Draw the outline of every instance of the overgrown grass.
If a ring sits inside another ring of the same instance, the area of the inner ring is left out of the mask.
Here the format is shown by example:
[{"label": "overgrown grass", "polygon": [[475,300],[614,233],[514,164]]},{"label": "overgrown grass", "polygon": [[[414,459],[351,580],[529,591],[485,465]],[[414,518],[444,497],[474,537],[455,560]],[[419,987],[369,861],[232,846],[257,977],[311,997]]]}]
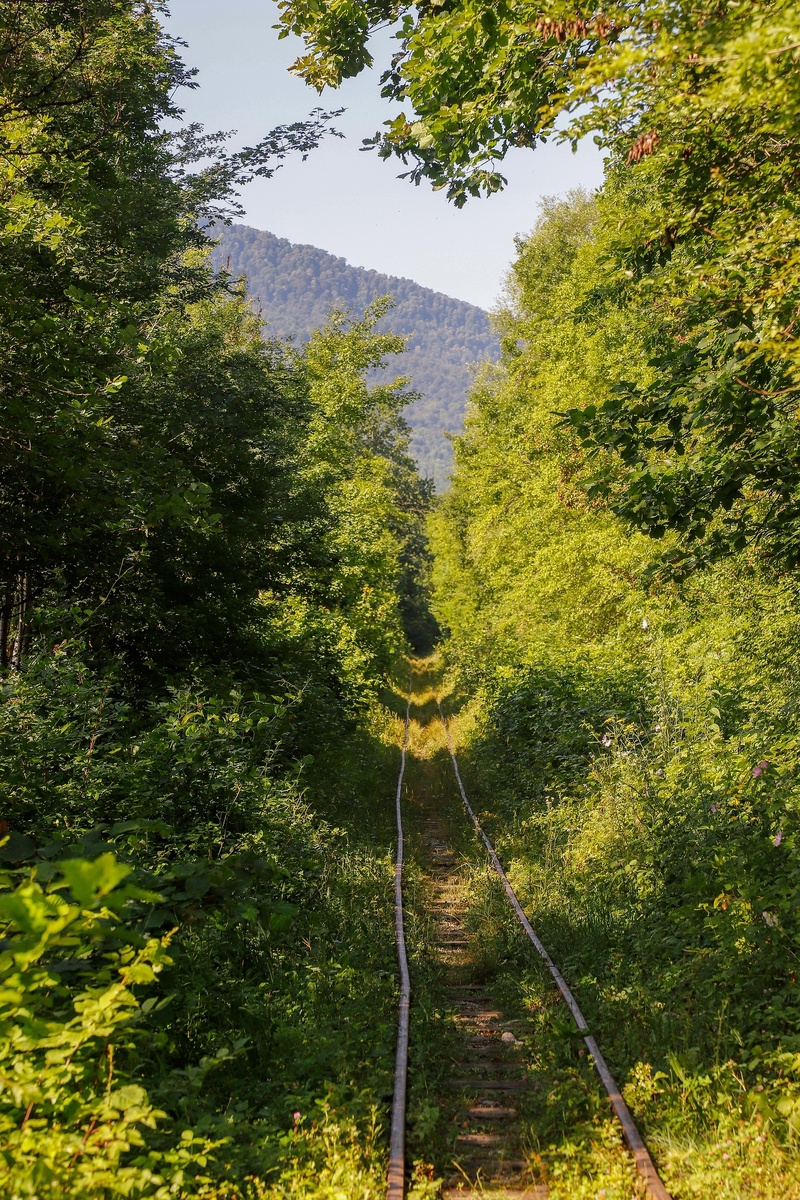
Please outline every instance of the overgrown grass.
[{"label": "overgrown grass", "polygon": [[[789,695],[784,692],[782,729],[776,729],[778,671],[763,683],[774,705],[749,702],[728,628],[721,627],[710,669],[689,679],[675,650],[686,647],[686,628],[658,633],[647,661],[558,652],[496,677],[452,722],[468,787],[535,927],[572,986],[675,1197],[799,1197],[800,1012],[796,999],[796,872],[792,850],[795,822],[794,748]],[[594,1196],[602,1185],[609,1200],[630,1196],[630,1177],[613,1148],[617,1134],[551,983],[517,929],[494,880],[479,869],[473,882],[473,922],[483,941],[487,967],[528,1011],[535,1067],[551,1084],[531,1115],[532,1150],[541,1156],[554,1196]],[[721,701],[715,673],[727,675],[727,698]],[[777,624],[772,637],[787,637]]]}]

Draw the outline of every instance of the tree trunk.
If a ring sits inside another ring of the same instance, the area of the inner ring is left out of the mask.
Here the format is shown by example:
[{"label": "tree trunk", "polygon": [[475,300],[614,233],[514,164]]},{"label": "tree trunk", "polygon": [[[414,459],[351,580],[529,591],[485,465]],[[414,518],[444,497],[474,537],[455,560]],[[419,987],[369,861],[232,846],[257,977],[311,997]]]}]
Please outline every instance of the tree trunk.
[{"label": "tree trunk", "polygon": [[18,575],[17,591],[17,604],[18,614],[17,629],[11,659],[11,670],[19,672],[23,661],[26,624],[29,602],[29,579],[27,574]]},{"label": "tree trunk", "polygon": [[9,664],[8,653],[8,641],[10,628],[11,608],[13,600],[13,591],[7,585],[0,594],[0,670],[6,670]]}]

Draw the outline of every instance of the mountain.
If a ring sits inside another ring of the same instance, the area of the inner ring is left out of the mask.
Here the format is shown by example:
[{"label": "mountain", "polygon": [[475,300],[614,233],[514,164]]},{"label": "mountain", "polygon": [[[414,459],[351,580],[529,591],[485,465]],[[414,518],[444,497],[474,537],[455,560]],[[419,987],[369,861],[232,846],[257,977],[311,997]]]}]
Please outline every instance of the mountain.
[{"label": "mountain", "polygon": [[219,240],[214,252],[216,265],[225,265],[234,276],[247,275],[250,292],[274,334],[304,340],[325,322],[331,305],[350,307],[360,314],[373,299],[390,293],[397,305],[383,320],[382,326],[409,338],[407,351],[397,368],[410,378],[422,397],[410,405],[406,414],[413,429],[412,450],[423,474],[433,477],[439,489],[446,485],[451,461],[451,447],[444,433],[460,431],[470,377],[469,365],[500,353],[485,310],[416,284],[410,280],[352,266],[343,259],[310,245],[296,245],[273,234],[242,225],[219,227],[215,232]]}]

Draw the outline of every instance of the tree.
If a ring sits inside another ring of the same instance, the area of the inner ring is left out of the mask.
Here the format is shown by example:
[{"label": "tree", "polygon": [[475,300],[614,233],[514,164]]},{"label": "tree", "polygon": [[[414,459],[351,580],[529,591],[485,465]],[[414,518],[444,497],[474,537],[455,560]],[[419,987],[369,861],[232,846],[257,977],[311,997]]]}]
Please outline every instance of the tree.
[{"label": "tree", "polygon": [[[338,970],[351,952],[370,993],[366,1021],[374,1031],[377,997],[392,1006],[390,979],[365,968],[389,908],[376,902],[371,931],[354,945],[336,912],[365,860],[375,859],[374,896],[383,895],[382,848],[358,809],[368,858],[339,851],[362,780],[379,775],[381,753],[365,718],[403,641],[399,595],[406,550],[422,519],[408,507],[414,488],[400,381],[370,387],[367,377],[401,341],[341,315],[302,351],[267,339],[243,287],[211,269],[208,223],[235,211],[237,187],[255,174],[267,175],[292,151],[305,152],[330,128],[325,115],[269,133],[258,145],[230,154],[222,138],[191,127],[174,136],[162,127],[179,114],[172,93],[192,80],[160,26],[161,5],[129,0],[19,0],[0,7],[0,514],[0,730],[5,792],[0,824],[4,1007],[0,1014],[0,1055],[21,1086],[0,1089],[0,1191],[22,1195],[217,1194],[261,1189],[254,1172],[275,1174],[288,1076],[321,1097],[353,1029],[351,1009],[330,994],[337,1049],[319,1054],[322,1009],[301,965],[309,944]],[[364,1060],[367,1032],[355,1038],[347,1062]],[[140,991],[162,985],[173,1003]]]},{"label": "tree", "polygon": [[797,130],[800,111],[800,7],[795,0],[701,0],[690,5],[625,0],[607,5],[515,2],[497,5],[468,0],[420,5],[309,3],[284,0],[283,29],[304,35],[310,50],[293,68],[316,86],[337,82],[368,65],[370,31],[385,20],[398,21],[398,51],[382,77],[384,94],[413,110],[396,117],[375,141],[383,157],[400,156],[415,183],[426,177],[458,204],[504,185],[497,166],[512,145],[532,145],[559,130],[570,139],[592,132],[609,154],[608,200],[620,208],[619,228],[598,271],[598,287],[617,291],[621,303],[654,307],[670,341],[660,351],[653,383],[620,380],[616,396],[569,416],[588,446],[602,452],[590,493],[606,497],[625,519],[657,538],[672,529],[680,542],[670,555],[670,570],[683,571],[751,545],[778,566],[800,565],[800,447],[796,426],[800,356],[796,325],[800,239],[796,199],[800,152]]},{"label": "tree", "polygon": [[[171,358],[181,353],[174,317],[219,289],[202,252],[209,244],[200,222],[231,208],[238,185],[257,174],[270,174],[289,151],[308,152],[328,128],[326,115],[274,131],[256,146],[228,154],[222,138],[191,127],[174,136],[163,131],[164,120],[181,116],[173,95],[193,80],[157,20],[162,6],[117,0],[19,2],[4,5],[0,14],[0,146],[6,166],[0,184],[0,514],[3,539],[0,561],[0,665],[19,658],[32,601],[59,575],[95,606],[145,551],[149,530],[158,523],[197,523],[208,505],[207,488],[184,469],[164,469],[169,450],[146,434],[157,394],[145,382],[169,373]],[[157,396],[166,426],[181,418],[165,415],[173,397]],[[194,171],[200,157],[212,161]]]}]

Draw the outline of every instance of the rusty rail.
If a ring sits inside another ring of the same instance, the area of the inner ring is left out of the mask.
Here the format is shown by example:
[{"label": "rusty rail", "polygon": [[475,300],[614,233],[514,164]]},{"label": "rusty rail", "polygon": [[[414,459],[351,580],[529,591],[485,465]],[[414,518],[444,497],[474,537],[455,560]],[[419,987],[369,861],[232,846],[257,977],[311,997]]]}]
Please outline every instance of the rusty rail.
[{"label": "rusty rail", "polygon": [[402,1200],[405,1187],[405,1138],[407,1071],[411,988],[405,940],[403,905],[402,878],[404,851],[404,840],[401,805],[401,795],[405,771],[409,726],[411,697],[409,680],[409,692],[406,711],[404,736],[396,795],[397,845],[394,888],[395,904],[395,929],[401,982],[390,1142],[390,1156],[387,1187],[387,1200]]},{"label": "rusty rail", "polygon": [[470,804],[462,781],[449,730],[438,698],[437,704],[461,797],[477,831],[483,841],[508,898],[528,937],[545,963],[573,1017],[577,1030],[581,1034],[619,1121],[638,1170],[653,1200],[672,1200],[660,1178],[646,1145],[594,1038],[588,1032],[587,1024],[572,992],[531,925],[507,877],[496,853]]}]

